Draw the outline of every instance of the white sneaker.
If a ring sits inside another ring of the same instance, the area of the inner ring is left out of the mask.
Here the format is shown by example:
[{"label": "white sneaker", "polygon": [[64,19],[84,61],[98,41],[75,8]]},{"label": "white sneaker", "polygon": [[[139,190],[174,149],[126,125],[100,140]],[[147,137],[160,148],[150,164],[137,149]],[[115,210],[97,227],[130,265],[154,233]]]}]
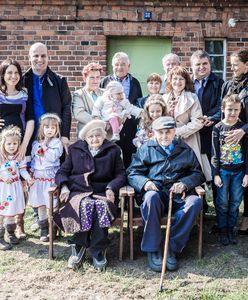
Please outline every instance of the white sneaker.
[{"label": "white sneaker", "polygon": [[116,133],[112,135],[111,141],[116,142],[114,141],[119,141],[120,139],[120,135],[117,133]]},{"label": "white sneaker", "polygon": [[38,223],[38,221],[35,221],[31,226],[31,231],[33,232],[37,231],[40,227]]}]

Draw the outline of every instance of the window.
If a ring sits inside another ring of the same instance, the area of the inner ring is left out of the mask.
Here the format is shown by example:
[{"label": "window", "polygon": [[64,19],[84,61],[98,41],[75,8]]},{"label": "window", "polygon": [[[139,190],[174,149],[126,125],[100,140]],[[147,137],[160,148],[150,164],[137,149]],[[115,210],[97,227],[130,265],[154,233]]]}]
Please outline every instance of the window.
[{"label": "window", "polygon": [[206,39],[205,42],[205,50],[210,56],[212,71],[218,76],[225,80],[226,76],[226,40],[222,39]]}]

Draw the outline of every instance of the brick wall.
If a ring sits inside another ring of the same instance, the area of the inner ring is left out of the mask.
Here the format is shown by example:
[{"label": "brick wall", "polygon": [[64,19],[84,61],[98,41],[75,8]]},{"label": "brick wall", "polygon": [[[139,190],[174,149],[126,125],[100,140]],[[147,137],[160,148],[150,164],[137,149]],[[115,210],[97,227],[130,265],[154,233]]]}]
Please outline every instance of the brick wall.
[{"label": "brick wall", "polygon": [[[92,60],[99,61],[106,70],[107,36],[164,36],[172,39],[172,50],[180,55],[185,66],[189,67],[189,57],[193,51],[204,47],[204,38],[227,38],[227,48],[228,62],[230,53],[242,47],[248,47],[248,22],[238,22],[236,28],[229,28],[227,24],[229,18],[248,19],[248,1],[228,1],[224,0],[212,1],[200,1],[196,0],[180,1],[122,1],[106,0],[102,1],[62,0],[12,0],[6,1],[0,0],[0,61],[10,57],[17,59],[22,65],[24,70],[28,68],[28,50],[31,44],[37,41],[45,42],[48,47],[52,69],[66,76],[72,91],[79,87],[82,83],[81,73],[82,67]],[[146,21],[142,18],[145,9],[152,12],[152,21]],[[75,126],[73,123],[72,138],[76,137]],[[227,78],[231,74],[229,64],[227,64]]]}]

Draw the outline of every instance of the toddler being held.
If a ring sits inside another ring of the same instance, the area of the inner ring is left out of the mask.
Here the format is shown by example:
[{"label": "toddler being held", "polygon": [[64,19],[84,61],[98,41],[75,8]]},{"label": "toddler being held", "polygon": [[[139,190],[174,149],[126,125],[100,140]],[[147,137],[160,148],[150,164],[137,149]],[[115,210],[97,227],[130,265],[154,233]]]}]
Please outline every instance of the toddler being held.
[{"label": "toddler being held", "polygon": [[102,96],[98,98],[94,104],[92,115],[93,117],[101,119],[109,123],[112,129],[113,134],[111,140],[113,141],[117,141],[121,138],[119,134],[124,123],[126,118],[130,118],[131,115],[137,118],[141,116],[143,109],[137,107],[131,104],[125,97],[123,86],[119,82],[115,81],[111,81],[107,86]]}]

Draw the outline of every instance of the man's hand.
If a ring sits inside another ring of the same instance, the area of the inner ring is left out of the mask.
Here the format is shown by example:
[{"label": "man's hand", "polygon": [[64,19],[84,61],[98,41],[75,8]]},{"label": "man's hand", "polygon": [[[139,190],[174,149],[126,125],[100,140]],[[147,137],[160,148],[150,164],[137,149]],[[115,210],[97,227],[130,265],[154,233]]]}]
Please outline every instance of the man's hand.
[{"label": "man's hand", "polygon": [[186,188],[186,186],[181,182],[176,182],[178,183],[174,183],[170,189],[170,191],[174,192],[172,193],[181,194]]},{"label": "man's hand", "polygon": [[61,139],[61,141],[65,150],[66,154],[68,154],[69,140],[67,137],[62,136]]},{"label": "man's hand", "polygon": [[204,126],[209,127],[213,125],[214,123],[214,121],[209,120],[209,118],[205,115],[200,118]]},{"label": "man's hand", "polygon": [[149,190],[155,191],[159,191],[159,190],[153,182],[149,180],[149,182],[148,180],[144,186],[144,190],[147,191],[151,191]]},{"label": "man's hand", "polygon": [[245,131],[244,130],[240,128],[240,129],[233,130],[228,132],[226,138],[225,137],[225,142],[228,144],[237,145],[242,138],[245,134]]},{"label": "man's hand", "polygon": [[215,175],[217,176],[214,176],[214,183],[217,187],[221,188],[223,185],[221,178],[219,175]]},{"label": "man's hand", "polygon": [[15,157],[19,162],[23,160],[25,156],[27,148],[27,146],[22,143],[20,146],[18,151],[16,155],[15,156]]},{"label": "man's hand", "polygon": [[113,191],[111,189],[107,189],[106,192],[106,198],[113,203],[114,203],[115,199],[115,195]]}]

